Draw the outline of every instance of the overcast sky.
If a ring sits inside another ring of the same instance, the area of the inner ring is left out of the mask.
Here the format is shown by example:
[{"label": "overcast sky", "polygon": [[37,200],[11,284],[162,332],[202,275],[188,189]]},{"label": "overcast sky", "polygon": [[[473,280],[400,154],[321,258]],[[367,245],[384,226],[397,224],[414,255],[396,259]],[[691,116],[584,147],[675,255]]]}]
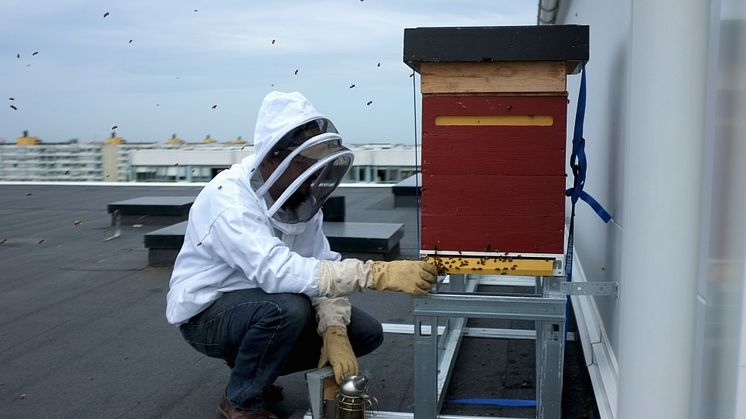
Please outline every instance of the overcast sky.
[{"label": "overcast sky", "polygon": [[346,141],[413,143],[412,85],[411,70],[402,61],[404,27],[455,26],[534,25],[538,2],[529,0],[450,1],[446,0],[316,0],[312,1],[194,0],[145,0],[99,1],[73,0],[0,0],[0,89],[4,106],[0,110],[0,138],[11,143],[24,129],[48,142],[77,138],[84,143],[109,136],[112,126],[128,141],[163,141],[174,132],[186,141],[199,141],[208,134],[220,141],[252,138],[256,112],[263,96],[271,90],[300,91],[310,99],[319,111],[332,119]]}]

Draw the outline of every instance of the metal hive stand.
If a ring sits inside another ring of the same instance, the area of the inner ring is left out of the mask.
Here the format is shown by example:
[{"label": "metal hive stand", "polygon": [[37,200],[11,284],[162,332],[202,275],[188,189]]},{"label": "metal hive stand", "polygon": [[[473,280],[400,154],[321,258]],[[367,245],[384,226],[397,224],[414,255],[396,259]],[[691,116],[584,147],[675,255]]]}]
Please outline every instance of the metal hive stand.
[{"label": "metal hive stand", "polygon": [[[617,283],[567,282],[561,271],[561,275],[535,277],[533,294],[517,295],[483,294],[475,292],[480,283],[500,284],[501,281],[484,281],[483,275],[449,274],[450,289],[444,292],[439,285],[434,292],[424,296],[413,298],[414,330],[414,413],[377,411],[369,415],[376,418],[458,419],[466,416],[440,414],[462,338],[468,331],[466,324],[469,318],[490,318],[534,321],[536,326],[536,417],[540,419],[560,419],[561,407],[565,336],[567,295],[617,295]],[[331,374],[331,370],[318,370],[307,373],[306,377],[313,408],[306,418],[319,418],[321,401],[314,402],[319,396],[323,378]],[[481,337],[516,338],[526,337],[525,330],[506,331],[498,328],[493,334],[489,329],[481,331]],[[437,326],[440,317],[446,318],[445,326]]]},{"label": "metal hive stand", "polygon": [[[415,394],[414,418],[435,418],[439,416],[468,318],[492,318],[536,321],[536,384],[537,418],[560,418],[565,325],[566,299],[564,293],[554,291],[559,288],[561,277],[537,277],[534,296],[481,295],[475,293],[479,281],[474,277],[467,279],[467,275],[450,275],[451,291],[434,293],[414,299],[415,333],[414,390]],[[447,318],[442,337],[430,332],[441,316]]]}]

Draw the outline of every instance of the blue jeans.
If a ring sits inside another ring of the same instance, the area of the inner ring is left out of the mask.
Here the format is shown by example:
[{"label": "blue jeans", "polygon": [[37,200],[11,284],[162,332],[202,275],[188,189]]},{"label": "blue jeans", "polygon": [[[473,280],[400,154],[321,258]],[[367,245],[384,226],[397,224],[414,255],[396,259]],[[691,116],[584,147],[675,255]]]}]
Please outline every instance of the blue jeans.
[{"label": "blue jeans", "polygon": [[[317,367],[323,342],[317,331],[316,315],[309,298],[301,294],[269,294],[257,288],[226,293],[206,309],[180,326],[181,333],[187,342],[198,351],[208,356],[225,360],[232,369],[226,392],[229,401],[234,408],[249,410],[265,410],[262,394],[275,381],[278,376]],[[358,357],[371,352],[382,344],[383,338],[382,326],[374,317],[352,306],[350,323],[347,329],[352,348]]]}]

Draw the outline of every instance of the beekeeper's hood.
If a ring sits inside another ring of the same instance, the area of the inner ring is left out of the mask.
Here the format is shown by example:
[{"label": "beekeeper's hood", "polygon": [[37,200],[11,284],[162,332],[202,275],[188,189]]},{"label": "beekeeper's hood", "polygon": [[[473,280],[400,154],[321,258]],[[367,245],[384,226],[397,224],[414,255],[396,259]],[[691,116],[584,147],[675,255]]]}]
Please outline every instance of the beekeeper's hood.
[{"label": "beekeeper's hood", "polygon": [[341,181],[353,162],[353,153],[342,145],[342,140],[331,121],[316,111],[312,104],[299,92],[286,93],[274,91],[265,96],[258,114],[254,137],[255,156],[250,175],[250,183],[257,196],[266,201],[269,216],[280,223],[291,224],[304,223],[312,218]]}]

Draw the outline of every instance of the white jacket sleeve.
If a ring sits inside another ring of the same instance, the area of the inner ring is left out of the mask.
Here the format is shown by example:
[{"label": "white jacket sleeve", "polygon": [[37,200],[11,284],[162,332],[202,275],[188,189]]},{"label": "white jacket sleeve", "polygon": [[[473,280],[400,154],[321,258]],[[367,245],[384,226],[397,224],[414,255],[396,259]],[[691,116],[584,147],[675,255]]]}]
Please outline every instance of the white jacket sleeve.
[{"label": "white jacket sleeve", "polygon": [[242,271],[247,278],[254,281],[263,290],[268,293],[300,293],[313,297],[318,296],[318,280],[319,260],[312,257],[303,257],[292,251],[279,239],[273,235],[270,229],[261,218],[241,208],[230,207],[222,212],[210,228],[210,233],[201,244],[212,248],[214,255],[232,268]]},{"label": "white jacket sleeve", "polygon": [[[317,325],[317,331],[321,335],[328,326],[341,326],[345,327],[350,324],[351,312],[351,305],[348,297],[337,297],[333,298],[325,297],[316,297],[312,299],[312,304],[316,312]],[[314,227],[314,247],[313,256],[321,260],[338,261],[342,259],[340,254],[331,250],[327,237],[323,234],[322,225],[322,221],[323,217],[316,217]]]},{"label": "white jacket sleeve", "polygon": [[321,335],[328,326],[340,326],[345,327],[350,324],[351,310],[351,305],[347,297],[338,297],[334,298],[322,297],[312,298],[312,305],[316,312],[317,328],[317,332]]}]

